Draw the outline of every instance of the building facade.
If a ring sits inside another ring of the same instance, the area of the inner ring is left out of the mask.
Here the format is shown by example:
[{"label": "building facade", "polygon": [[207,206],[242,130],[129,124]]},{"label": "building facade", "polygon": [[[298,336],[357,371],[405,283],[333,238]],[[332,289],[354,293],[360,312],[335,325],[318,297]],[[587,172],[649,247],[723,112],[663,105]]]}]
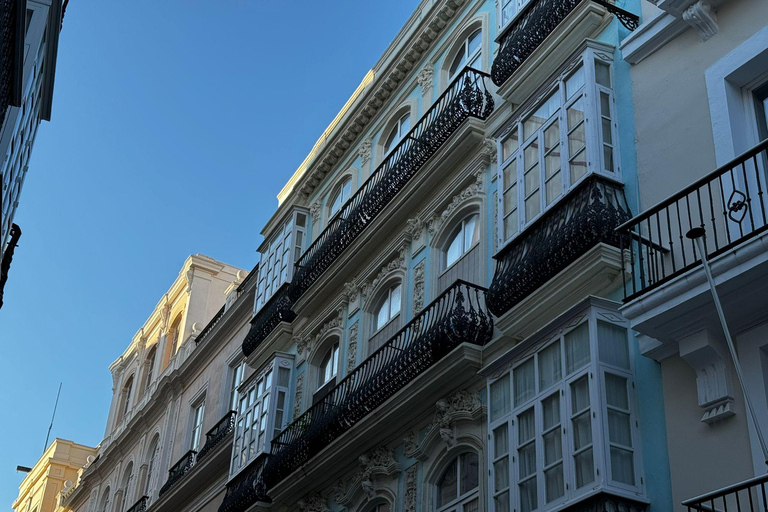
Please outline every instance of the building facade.
[{"label": "building facade", "polygon": [[[644,2],[645,19],[638,29],[621,43],[622,52],[631,65],[636,122],[636,146],[640,192],[639,214],[620,230],[630,243],[626,250],[636,279],[627,282],[622,312],[639,334],[641,352],[661,363],[673,497],[676,504],[693,499],[690,506],[736,507],[738,496],[742,511],[765,507],[766,457],[750,413],[701,262],[702,249],[707,254],[747,390],[759,425],[768,426],[766,316],[765,236],[767,211],[764,197],[768,152],[766,122],[768,83],[768,6],[765,2],[745,0],[723,2],[661,1]],[[701,249],[689,236],[692,227],[705,231]]]},{"label": "building facade", "polygon": [[0,8],[2,71],[0,90],[0,154],[2,158],[0,165],[0,253],[0,307],[2,303],[2,292],[14,248],[22,230],[13,223],[21,192],[29,165],[30,156],[39,124],[43,120],[50,121],[59,36],[64,14],[62,0],[3,0]]}]

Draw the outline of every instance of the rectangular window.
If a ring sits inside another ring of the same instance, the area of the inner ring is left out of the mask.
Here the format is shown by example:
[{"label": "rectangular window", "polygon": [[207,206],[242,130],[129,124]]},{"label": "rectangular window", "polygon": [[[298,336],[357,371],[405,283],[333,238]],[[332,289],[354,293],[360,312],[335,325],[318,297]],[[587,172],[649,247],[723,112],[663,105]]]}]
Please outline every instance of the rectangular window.
[{"label": "rectangular window", "polygon": [[239,397],[238,392],[238,387],[242,384],[245,371],[246,364],[244,360],[243,360],[231,368],[230,397],[230,410],[238,410]]},{"label": "rectangular window", "polygon": [[201,447],[202,434],[204,414],[204,402],[201,402],[200,404],[193,408],[193,422],[191,446],[190,449],[198,452]]},{"label": "rectangular window", "polygon": [[246,389],[238,398],[237,415],[231,465],[230,476],[234,475],[260,454],[270,449],[269,442],[285,428],[288,418],[286,411],[288,406],[287,399],[293,362],[291,358],[277,357],[250,378]]},{"label": "rectangular window", "polygon": [[579,59],[571,71],[553,84],[551,91],[545,98],[534,105],[513,122],[498,142],[498,175],[502,189],[499,198],[499,245],[507,243],[534,221],[590,173],[598,173],[618,178],[615,111],[611,80],[611,65],[597,58],[589,48]]},{"label": "rectangular window", "polygon": [[627,490],[641,495],[636,426],[634,419],[632,372],[628,332],[625,325],[606,321],[594,307],[578,324],[558,333],[533,351],[528,348],[524,357],[509,370],[488,384],[491,480],[492,501],[495,512],[516,510],[524,512],[561,508],[599,486]]},{"label": "rectangular window", "polygon": [[502,28],[506,26],[531,0],[502,0],[499,4],[499,27]]}]

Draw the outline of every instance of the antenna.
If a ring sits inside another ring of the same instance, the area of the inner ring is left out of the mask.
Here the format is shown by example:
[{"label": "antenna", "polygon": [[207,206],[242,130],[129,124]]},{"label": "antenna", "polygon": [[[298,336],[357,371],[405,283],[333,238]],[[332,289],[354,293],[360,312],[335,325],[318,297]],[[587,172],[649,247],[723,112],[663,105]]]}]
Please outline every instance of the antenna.
[{"label": "antenna", "polygon": [[52,429],[54,420],[59,399],[62,383],[60,383],[60,385],[58,389],[57,396],[54,407],[51,421],[46,437],[45,444],[43,452],[44,453],[47,448],[48,444],[48,442],[51,430]]}]

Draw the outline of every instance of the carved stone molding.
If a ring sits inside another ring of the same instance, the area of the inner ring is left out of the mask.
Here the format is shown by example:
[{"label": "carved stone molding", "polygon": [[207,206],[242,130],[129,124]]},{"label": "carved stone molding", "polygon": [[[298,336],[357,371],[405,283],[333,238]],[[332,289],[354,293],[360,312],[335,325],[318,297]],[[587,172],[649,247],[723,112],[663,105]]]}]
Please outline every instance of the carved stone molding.
[{"label": "carved stone molding", "polygon": [[383,445],[358,458],[360,469],[354,478],[347,482],[340,481],[333,487],[336,503],[348,507],[354,504],[361,492],[369,499],[373,499],[377,495],[376,491],[379,485],[376,477],[394,477],[402,470],[400,464],[395,460],[393,452]]},{"label": "carved stone molding", "polygon": [[347,302],[348,307],[347,313],[350,318],[360,307],[360,292],[358,284],[357,285],[354,278],[352,281],[344,284],[344,290],[343,295]]},{"label": "carved stone molding", "polygon": [[701,421],[708,424],[712,424],[735,414],[733,410],[733,397],[730,380],[731,380],[730,370],[726,363],[728,359],[723,340],[716,337],[709,330],[704,330],[679,341],[679,354],[696,372],[696,380],[698,395],[698,404],[704,411]]},{"label": "carved stone molding", "polygon": [[327,505],[327,501],[322,497],[320,493],[314,493],[314,494],[306,496],[298,501],[297,505],[300,512],[330,512],[330,509]]},{"label": "carved stone molding", "polygon": [[347,352],[347,371],[348,373],[355,368],[356,364],[357,346],[359,323],[359,321],[355,321],[349,329],[349,342]]},{"label": "carved stone molding", "polygon": [[323,338],[332,330],[341,328],[343,325],[344,311],[342,307],[337,312],[336,316],[324,323],[318,330],[314,336],[302,336],[294,337],[297,347],[297,353],[301,356],[306,349],[308,356]]},{"label": "carved stone molding", "polygon": [[372,149],[373,147],[372,140],[370,137],[363,140],[360,144],[358,150],[358,154],[361,159],[363,166],[371,159]]},{"label": "carved stone molding", "polygon": [[475,181],[460,193],[454,196],[451,201],[440,214],[434,213],[429,219],[427,223],[427,227],[430,237],[433,237],[442,226],[445,221],[460,207],[467,201],[479,195],[483,194],[483,172],[481,171],[476,173],[475,177]]},{"label": "carved stone molding", "polygon": [[398,251],[398,255],[391,261],[382,267],[376,276],[372,279],[364,283],[360,288],[361,295],[364,301],[369,298],[372,289],[376,287],[382,280],[386,279],[394,272],[400,270],[404,270],[406,267],[405,263],[407,254],[407,249],[405,245],[402,245]]},{"label": "carved stone molding", "polygon": [[405,233],[411,237],[411,243],[412,255],[416,254],[426,246],[425,228],[424,223],[419,217],[407,219]]},{"label": "carved stone molding", "polygon": [[422,90],[422,94],[425,95],[432,90],[433,84],[433,77],[434,73],[432,67],[428,66],[421,70],[417,75],[417,81]]},{"label": "carved stone molding", "polygon": [[294,403],[293,412],[293,419],[297,419],[301,412],[303,392],[303,388],[304,378],[305,373],[301,373],[296,379],[296,383]]},{"label": "carved stone molding", "polygon": [[417,475],[418,465],[414,464],[405,471],[405,487],[404,508],[404,512],[415,512],[416,508],[417,492]]},{"label": "carved stone molding", "polygon": [[491,159],[496,156],[497,147],[496,142],[493,138],[485,138],[483,142],[483,146],[480,152],[482,155]]},{"label": "carved stone molding", "polygon": [[321,204],[319,200],[314,202],[310,206],[310,213],[312,217],[314,225],[319,222],[321,213]]},{"label": "carved stone molding", "polygon": [[414,315],[420,312],[424,307],[425,297],[425,269],[426,261],[422,259],[414,268],[413,311]]},{"label": "carved stone molding", "polygon": [[682,15],[683,20],[698,31],[703,42],[707,40],[717,33],[718,29],[717,18],[716,14],[711,4],[708,0],[699,0],[684,11]]}]

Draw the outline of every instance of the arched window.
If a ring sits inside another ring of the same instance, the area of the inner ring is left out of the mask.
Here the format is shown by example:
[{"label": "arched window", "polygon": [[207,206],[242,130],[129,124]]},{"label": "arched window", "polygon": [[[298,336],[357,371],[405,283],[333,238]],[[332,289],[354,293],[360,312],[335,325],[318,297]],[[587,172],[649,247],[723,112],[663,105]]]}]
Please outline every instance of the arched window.
[{"label": "arched window", "polygon": [[401,284],[398,283],[387,290],[382,299],[380,304],[375,312],[375,322],[376,330],[378,330],[385,326],[389,321],[399,314],[401,307]]},{"label": "arched window", "polygon": [[411,127],[410,118],[410,112],[404,114],[400,117],[392,128],[385,140],[384,149],[385,154],[389,153],[404,137],[409,131]]},{"label": "arched window", "polygon": [[481,52],[482,44],[482,32],[480,28],[473,32],[463,41],[459,50],[453,59],[449,71],[449,80],[451,80],[467,66],[477,69],[481,69],[482,65],[482,56]]},{"label": "arched window", "polygon": [[457,261],[473,247],[479,240],[478,214],[473,214],[463,219],[456,227],[449,237],[444,249],[443,269],[448,268]]},{"label": "arched window", "polygon": [[350,197],[351,191],[351,179],[347,178],[340,184],[336,187],[330,199],[329,205],[329,218],[333,217],[337,213]]},{"label": "arched window", "polygon": [[98,512],[109,512],[108,509],[110,502],[110,489],[111,488],[107,487],[102,496],[102,497],[99,508],[98,507]]},{"label": "arched window", "polygon": [[179,314],[171,325],[166,337],[166,344],[163,364],[163,368],[167,367],[172,356],[176,353],[177,347],[181,333],[181,314]]},{"label": "arched window", "polygon": [[339,359],[339,343],[335,343],[326,353],[321,362],[318,388],[319,388],[326,384],[336,377],[338,373]]},{"label": "arched window", "polygon": [[154,345],[150,350],[146,360],[146,374],[144,390],[147,391],[154,378],[154,368],[156,360],[157,345]]},{"label": "arched window", "polygon": [[130,409],[131,405],[133,383],[134,379],[132,374],[127,381],[123,388],[122,397],[123,403],[121,419],[125,419]]},{"label": "arched window", "polygon": [[156,433],[150,444],[150,447],[147,453],[147,468],[146,479],[144,489],[144,495],[151,497],[151,489],[153,474],[156,470],[156,465],[158,461],[159,437]]},{"label": "arched window", "polygon": [[478,456],[474,451],[461,454],[452,461],[444,471],[436,485],[435,491],[436,495],[435,500],[437,512],[460,510],[468,512],[479,512],[479,471]]},{"label": "arched window", "polygon": [[122,495],[121,500],[120,507],[116,509],[119,512],[123,512],[131,505],[129,496],[131,484],[133,479],[133,462],[129,462],[128,466],[123,474],[123,478],[121,484]]}]

